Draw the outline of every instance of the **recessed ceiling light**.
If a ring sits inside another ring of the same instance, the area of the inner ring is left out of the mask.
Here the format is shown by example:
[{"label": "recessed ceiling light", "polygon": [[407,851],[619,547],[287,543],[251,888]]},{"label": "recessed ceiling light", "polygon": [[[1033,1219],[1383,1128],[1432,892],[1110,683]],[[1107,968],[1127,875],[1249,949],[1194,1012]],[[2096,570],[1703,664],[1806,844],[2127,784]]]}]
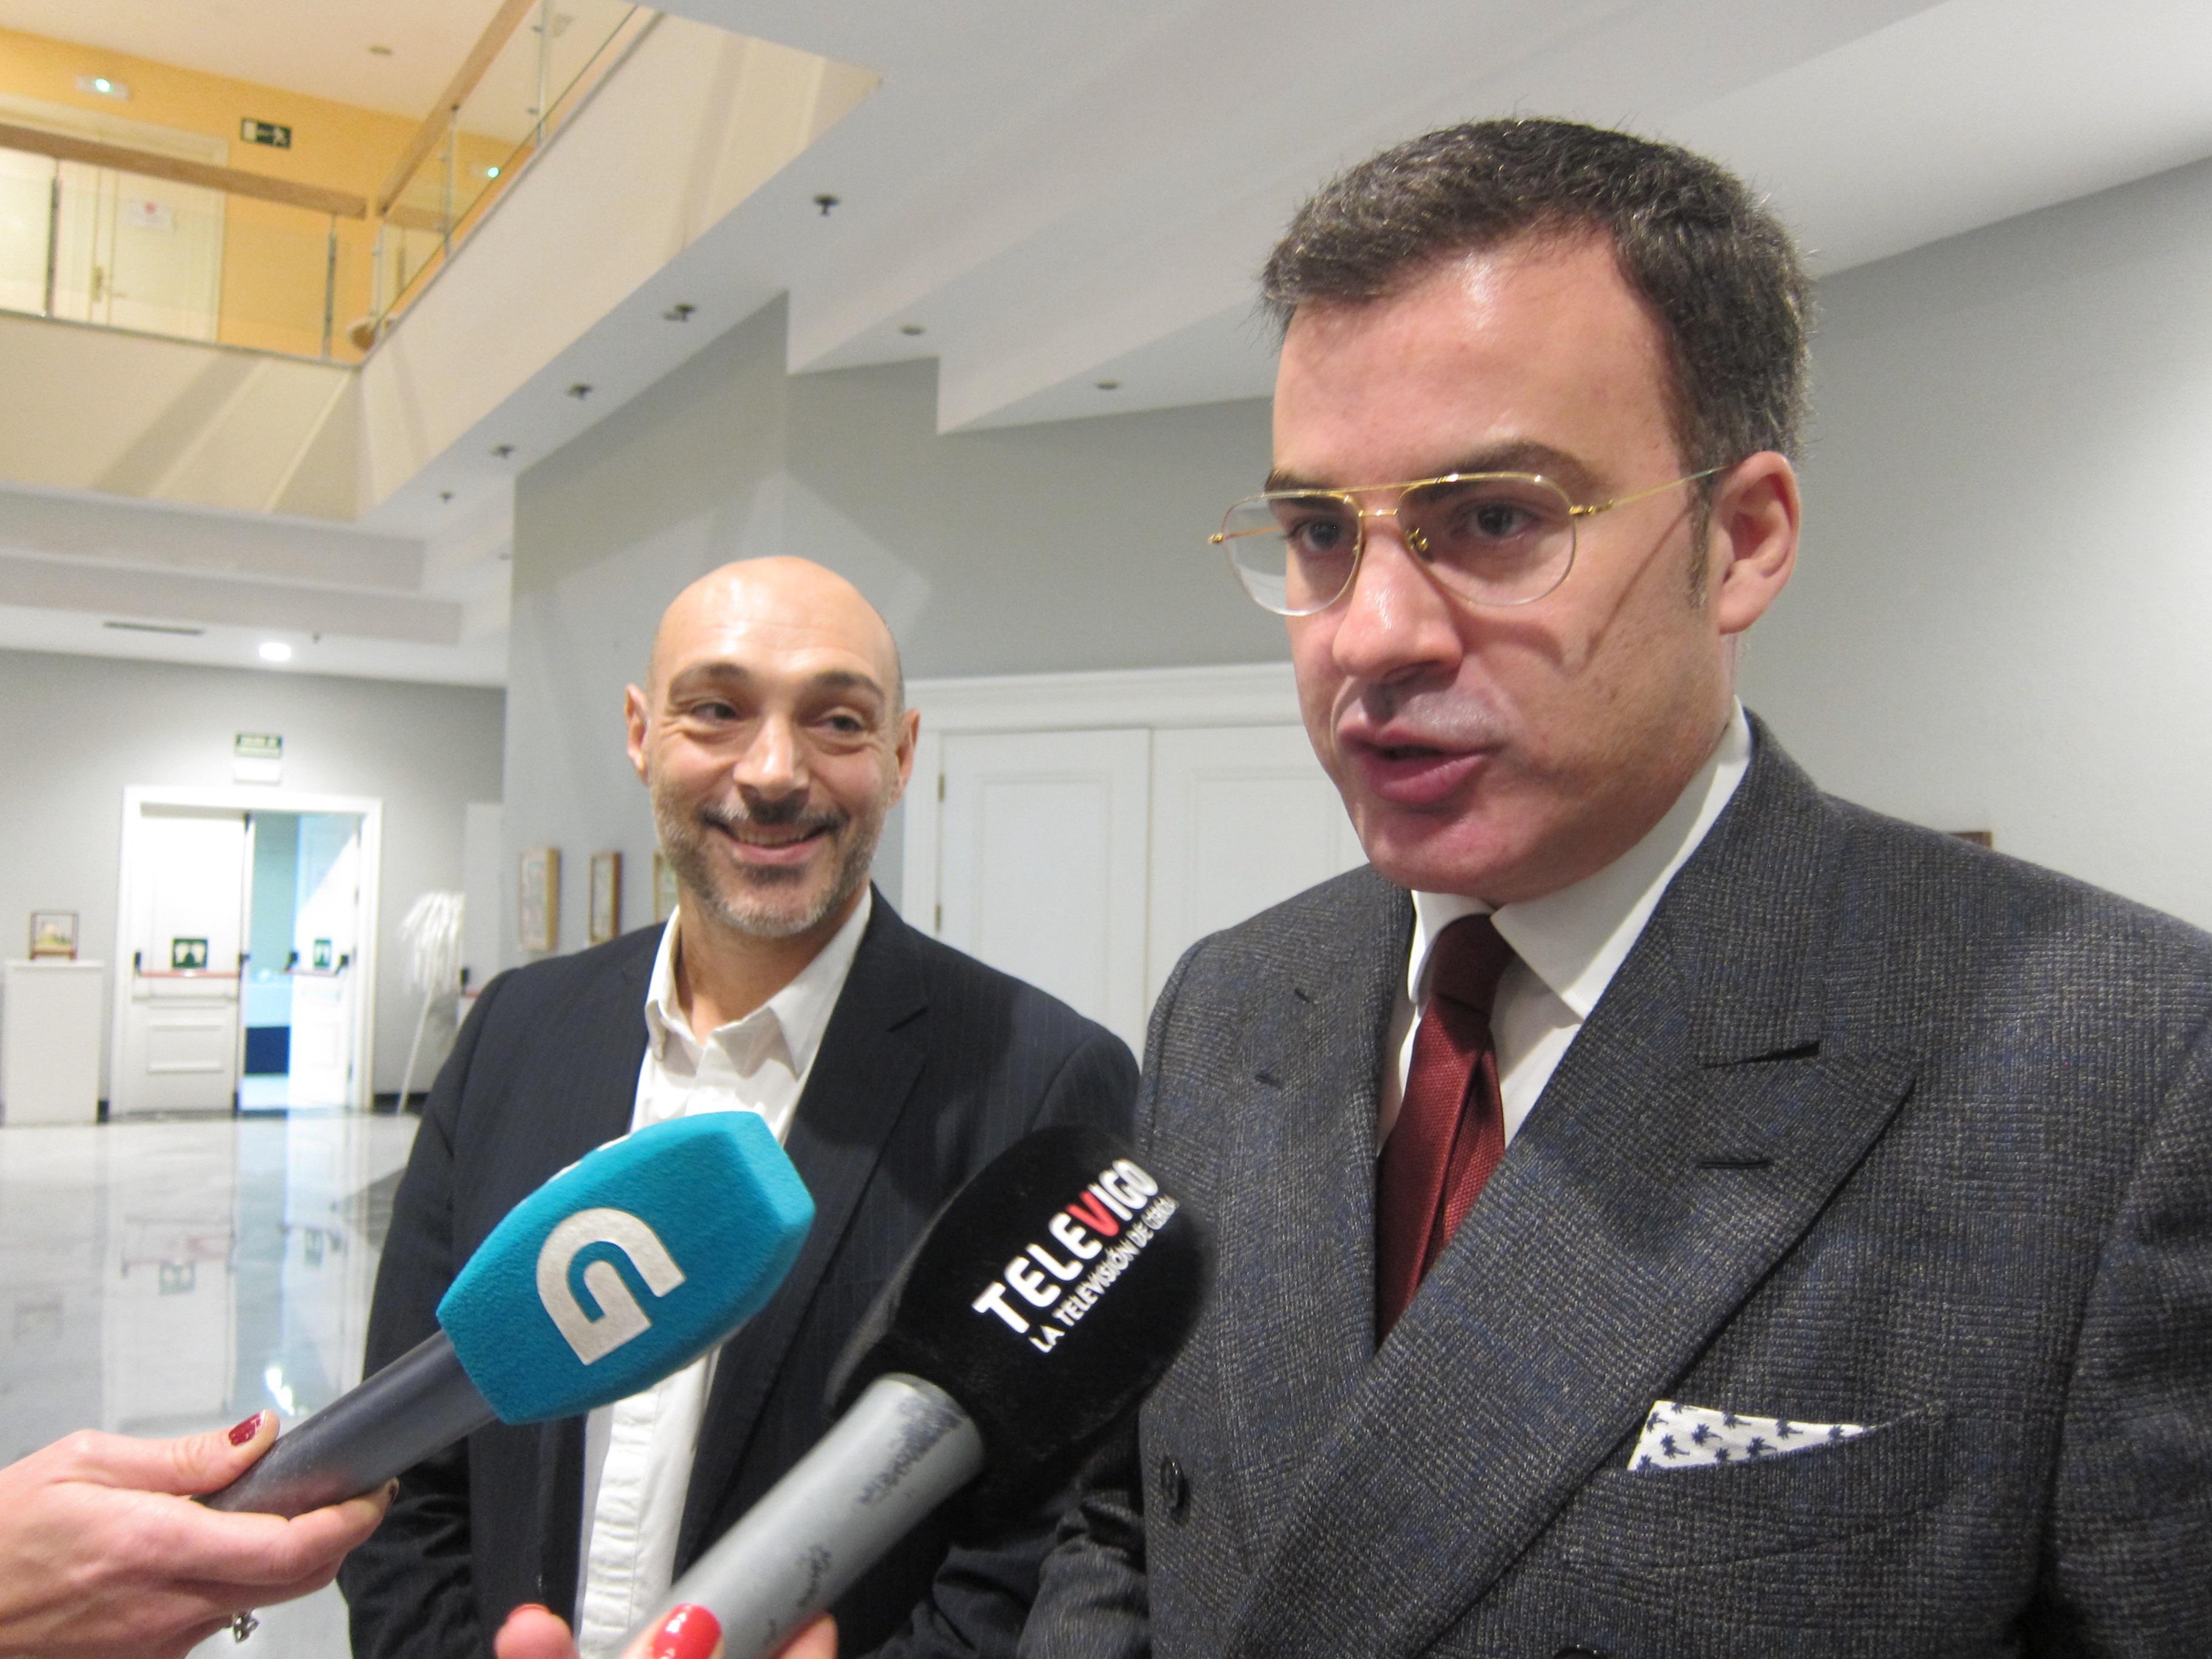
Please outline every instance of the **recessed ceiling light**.
[{"label": "recessed ceiling light", "polygon": [[926,333],[925,325],[915,323],[909,323],[900,325],[900,331],[902,335],[909,337],[919,337]]},{"label": "recessed ceiling light", "polygon": [[393,56],[393,50],[390,46],[373,45],[367,48],[370,55],[388,58]]},{"label": "recessed ceiling light", "polygon": [[580,401],[590,396],[594,387],[589,383],[575,383],[568,386],[566,395]]},{"label": "recessed ceiling light", "polygon": [[501,169],[497,165],[486,167],[486,177],[492,179],[495,179],[501,176]]},{"label": "recessed ceiling light", "polygon": [[690,302],[678,302],[660,314],[664,320],[679,323],[687,322],[694,313],[696,307]]},{"label": "recessed ceiling light", "polygon": [[511,444],[502,443],[491,447],[490,453],[495,458],[505,459],[514,455],[515,447]]},{"label": "recessed ceiling light", "polygon": [[812,197],[813,204],[817,207],[822,216],[829,216],[834,209],[840,205],[841,198],[834,194],[823,193]]},{"label": "recessed ceiling light", "polygon": [[290,644],[278,641],[264,641],[258,647],[258,653],[261,659],[272,663],[289,662],[294,657],[294,648]]},{"label": "recessed ceiling light", "polygon": [[1098,380],[1095,384],[1097,389],[1104,392],[1111,392],[1120,389],[1121,384],[1118,380],[1109,379]]},{"label": "recessed ceiling light", "polygon": [[80,92],[119,100],[129,100],[131,90],[128,85],[105,76],[79,76],[75,82]]},{"label": "recessed ceiling light", "polygon": [[439,499],[441,503],[449,503],[454,499],[455,492],[450,489],[441,489],[439,493]]}]

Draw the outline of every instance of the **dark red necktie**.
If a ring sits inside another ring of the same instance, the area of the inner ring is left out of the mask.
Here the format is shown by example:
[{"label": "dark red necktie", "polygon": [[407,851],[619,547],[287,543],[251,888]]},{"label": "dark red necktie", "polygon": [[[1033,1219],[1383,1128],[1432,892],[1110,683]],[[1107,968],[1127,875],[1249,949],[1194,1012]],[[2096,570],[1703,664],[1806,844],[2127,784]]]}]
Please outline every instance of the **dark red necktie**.
[{"label": "dark red necktie", "polygon": [[1419,1022],[1400,1113],[1378,1162],[1376,1279],[1377,1342],[1389,1334],[1498,1163],[1504,1150],[1504,1116],[1489,1015],[1498,985],[1514,954],[1486,915],[1471,915],[1451,923],[1438,935],[1430,958],[1428,1004]]}]

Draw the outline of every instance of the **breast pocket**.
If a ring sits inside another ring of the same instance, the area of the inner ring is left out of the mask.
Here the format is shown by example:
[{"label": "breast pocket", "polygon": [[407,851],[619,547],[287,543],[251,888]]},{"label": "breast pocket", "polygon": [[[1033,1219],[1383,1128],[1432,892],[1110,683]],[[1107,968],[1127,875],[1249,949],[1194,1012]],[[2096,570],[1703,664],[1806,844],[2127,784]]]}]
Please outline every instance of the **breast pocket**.
[{"label": "breast pocket", "polygon": [[1565,1554],[1570,1565],[1638,1577],[1674,1577],[1689,1570],[1812,1549],[1880,1528],[1940,1502],[1948,1489],[1949,1439],[1946,1408],[1929,1405],[1847,1440],[1759,1460],[1674,1470],[1609,1470],[1588,1484],[1573,1507]]}]

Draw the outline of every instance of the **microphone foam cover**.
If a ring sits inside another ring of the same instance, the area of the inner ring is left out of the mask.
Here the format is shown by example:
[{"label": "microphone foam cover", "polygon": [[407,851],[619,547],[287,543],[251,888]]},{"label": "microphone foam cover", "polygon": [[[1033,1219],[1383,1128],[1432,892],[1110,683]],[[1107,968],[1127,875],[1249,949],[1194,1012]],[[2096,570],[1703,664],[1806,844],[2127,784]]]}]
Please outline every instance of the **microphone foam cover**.
[{"label": "microphone foam cover", "polygon": [[1210,1283],[1212,1249],[1207,1225],[1113,1136],[1085,1127],[1041,1130],[1014,1144],[972,1179],[941,1209],[854,1333],[830,1382],[831,1409],[842,1412],[869,1382],[887,1372],[908,1372],[938,1385],[961,1404],[981,1430],[988,1462],[980,1488],[988,1503],[1040,1498],[1066,1477],[1165,1373],[1195,1322]]},{"label": "microphone foam cover", "polygon": [[650,1126],[594,1150],[518,1204],[484,1240],[442,1297],[436,1315],[470,1378],[502,1421],[517,1425],[576,1414],[638,1392],[703,1354],[766,1303],[793,1264],[814,1217],[811,1198],[765,1121],[750,1111],[710,1113]]}]

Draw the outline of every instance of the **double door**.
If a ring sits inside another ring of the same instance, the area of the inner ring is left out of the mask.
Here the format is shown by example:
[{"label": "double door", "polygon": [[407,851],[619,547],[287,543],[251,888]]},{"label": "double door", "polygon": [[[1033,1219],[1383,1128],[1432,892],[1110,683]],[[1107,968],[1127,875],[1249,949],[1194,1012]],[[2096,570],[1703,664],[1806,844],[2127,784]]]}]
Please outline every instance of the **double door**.
[{"label": "double door", "polygon": [[217,791],[165,799],[154,791],[127,792],[118,915],[118,988],[109,1085],[112,1115],[366,1105],[366,1046],[373,1011],[365,943],[374,938],[374,810],[287,810],[234,805]]},{"label": "double door", "polygon": [[1184,950],[1197,940],[1365,860],[1338,796],[1298,725],[954,732],[930,744],[937,776],[917,776],[906,811],[905,908],[909,919],[959,948],[1046,989],[1115,1031],[1140,1051],[1148,1011]]}]

